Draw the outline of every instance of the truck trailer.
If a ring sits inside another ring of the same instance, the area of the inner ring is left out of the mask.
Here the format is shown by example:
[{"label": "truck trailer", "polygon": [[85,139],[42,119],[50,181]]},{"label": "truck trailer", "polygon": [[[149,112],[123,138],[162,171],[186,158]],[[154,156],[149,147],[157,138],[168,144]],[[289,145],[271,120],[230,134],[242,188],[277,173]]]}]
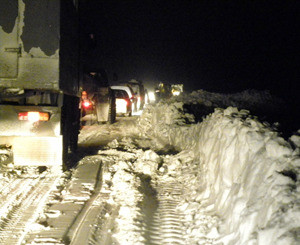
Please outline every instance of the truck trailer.
[{"label": "truck trailer", "polygon": [[76,151],[80,124],[80,111],[79,106],[81,93],[80,89],[79,66],[78,2],[73,0],[0,0],[1,13],[0,20],[0,165],[12,163],[16,166],[63,166],[69,152]]}]

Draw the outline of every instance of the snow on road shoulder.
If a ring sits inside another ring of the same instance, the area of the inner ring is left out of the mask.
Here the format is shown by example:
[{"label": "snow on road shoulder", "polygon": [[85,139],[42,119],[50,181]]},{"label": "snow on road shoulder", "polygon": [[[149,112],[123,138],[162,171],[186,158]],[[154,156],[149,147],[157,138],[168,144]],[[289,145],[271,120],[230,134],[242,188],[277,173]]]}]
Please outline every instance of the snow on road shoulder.
[{"label": "snow on road shoulder", "polygon": [[[190,231],[189,239],[191,243],[202,240],[203,234],[203,223],[198,220],[206,214],[218,216],[223,222],[210,222],[211,230],[205,234],[206,238],[213,238],[215,243],[232,244],[296,244],[300,239],[300,222],[298,218],[300,214],[299,173],[300,162],[299,155],[299,149],[295,149],[267,124],[250,115],[248,111],[230,107],[226,109],[217,109],[200,123],[196,124],[182,124],[183,120],[189,123],[190,116],[183,110],[182,104],[174,103],[162,103],[146,108],[139,121],[139,126],[143,134],[153,138],[156,143],[156,147],[171,146],[181,151],[187,152],[190,157],[188,162],[182,161],[182,168],[178,178],[183,180],[188,190],[184,200],[181,205],[181,209],[185,211],[190,220],[188,231]],[[296,146],[297,136],[293,136],[294,141]]]},{"label": "snow on road shoulder", "polygon": [[102,124],[98,125],[96,124],[88,126],[84,126],[81,130],[79,136],[79,146],[83,148],[88,147],[103,147],[113,140],[116,139],[120,140],[122,138],[128,136],[134,136],[139,133],[135,125],[136,121],[136,116],[130,117],[117,118],[117,121],[113,124]]}]

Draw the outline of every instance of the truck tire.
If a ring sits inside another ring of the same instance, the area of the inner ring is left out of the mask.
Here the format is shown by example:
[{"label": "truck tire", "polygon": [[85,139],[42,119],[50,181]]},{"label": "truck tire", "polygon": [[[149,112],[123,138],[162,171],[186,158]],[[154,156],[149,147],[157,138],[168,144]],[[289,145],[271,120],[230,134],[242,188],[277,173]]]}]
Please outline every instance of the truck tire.
[{"label": "truck tire", "polygon": [[[73,153],[77,152],[78,146],[78,139],[80,128],[80,110],[75,108],[74,111],[73,115],[74,121],[71,122],[71,126],[72,125],[69,140],[70,151]],[[75,99],[75,103],[77,103],[76,101]]]},{"label": "truck tire", "polygon": [[71,96],[65,95],[64,96],[64,100],[61,114],[62,136],[62,155],[64,168],[68,168],[70,164],[68,162],[68,157],[70,152],[74,153],[77,151],[78,145],[78,137],[80,126],[80,111],[78,107],[79,103],[79,98]]},{"label": "truck tire", "polygon": [[61,115],[61,119],[62,137],[62,157],[63,165],[64,169],[65,169],[68,157],[69,147],[69,131],[67,125],[68,124],[67,119],[66,107],[64,106],[63,105]]},{"label": "truck tire", "polygon": [[110,99],[109,107],[108,118],[108,123],[113,124],[116,120],[116,105],[114,96],[113,95]]}]

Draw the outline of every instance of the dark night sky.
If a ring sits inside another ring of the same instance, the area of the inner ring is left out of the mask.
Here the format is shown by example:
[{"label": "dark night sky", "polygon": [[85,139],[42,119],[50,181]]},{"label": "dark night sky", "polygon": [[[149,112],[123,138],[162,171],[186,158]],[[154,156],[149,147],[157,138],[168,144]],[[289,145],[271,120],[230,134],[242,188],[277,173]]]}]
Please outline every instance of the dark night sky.
[{"label": "dark night sky", "polygon": [[299,42],[297,35],[300,28],[296,18],[299,13],[299,1],[187,1],[103,1],[89,0],[82,4],[82,21],[85,31],[95,33],[97,44],[95,51],[91,52],[99,63],[108,71],[110,78],[114,72],[118,74],[119,79],[127,79],[136,78],[142,80],[147,84],[160,81],[171,82],[181,82],[185,84],[185,88],[190,90],[201,89],[219,92],[234,92],[251,88],[285,92],[296,91],[296,86],[299,68],[299,54],[295,51]]}]

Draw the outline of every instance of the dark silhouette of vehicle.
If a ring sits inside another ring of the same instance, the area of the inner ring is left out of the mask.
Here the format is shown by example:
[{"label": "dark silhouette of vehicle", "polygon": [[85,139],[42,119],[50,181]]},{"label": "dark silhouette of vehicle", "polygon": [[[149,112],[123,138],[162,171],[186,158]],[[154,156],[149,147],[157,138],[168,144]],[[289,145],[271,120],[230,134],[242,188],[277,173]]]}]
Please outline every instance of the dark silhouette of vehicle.
[{"label": "dark silhouette of vehicle", "polygon": [[171,86],[169,84],[160,82],[155,89],[155,101],[158,102],[163,99],[170,99],[168,98],[172,97]]},{"label": "dark silhouette of vehicle", "polygon": [[112,89],[114,93],[116,100],[116,114],[119,115],[131,116],[132,114],[134,103],[134,94],[131,88],[127,86],[123,86],[119,85],[121,86],[111,86]]},{"label": "dark silhouette of vehicle", "polygon": [[115,84],[113,85],[127,86],[131,88],[133,92],[134,96],[133,95],[134,100],[133,105],[133,111],[135,112],[139,110],[142,110],[145,104],[145,98],[146,94],[144,86],[142,82],[134,79],[127,81],[121,81],[115,82]]},{"label": "dark silhouette of vehicle", "polygon": [[89,71],[85,71],[83,75],[82,88],[83,90],[81,100],[81,118],[82,126],[87,121],[91,121],[95,120],[99,123],[103,123],[107,122],[110,123],[114,123],[116,118],[116,113],[115,98],[112,90],[109,85],[109,84],[105,70],[101,69],[94,69]]}]

